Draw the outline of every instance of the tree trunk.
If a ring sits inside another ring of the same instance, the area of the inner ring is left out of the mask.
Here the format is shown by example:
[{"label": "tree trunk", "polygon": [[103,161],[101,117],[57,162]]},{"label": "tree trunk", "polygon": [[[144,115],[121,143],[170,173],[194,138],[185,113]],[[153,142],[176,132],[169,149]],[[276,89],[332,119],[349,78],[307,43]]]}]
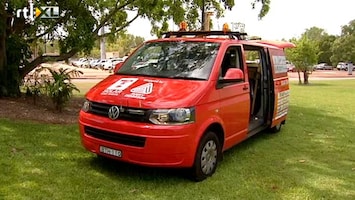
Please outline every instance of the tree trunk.
[{"label": "tree trunk", "polygon": [[6,38],[6,15],[5,8],[3,3],[0,3],[0,97],[7,95],[6,87],[7,79],[7,69],[6,44],[5,46]]},{"label": "tree trunk", "polygon": [[6,54],[5,39],[5,35],[0,33],[0,97],[8,95],[7,94],[6,88],[7,78],[7,67]]},{"label": "tree trunk", "polygon": [[300,72],[301,71],[297,70],[299,82],[299,84],[303,84],[302,83]]},{"label": "tree trunk", "polygon": [[308,84],[309,83],[308,80],[308,75],[309,77],[308,72],[309,71],[303,71],[304,79],[304,84]]}]

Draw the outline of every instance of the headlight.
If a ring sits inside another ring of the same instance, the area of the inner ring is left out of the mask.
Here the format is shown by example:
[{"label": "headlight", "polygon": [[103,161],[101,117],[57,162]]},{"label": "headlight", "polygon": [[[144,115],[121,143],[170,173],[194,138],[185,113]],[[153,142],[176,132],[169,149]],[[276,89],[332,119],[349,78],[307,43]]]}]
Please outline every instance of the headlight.
[{"label": "headlight", "polygon": [[175,109],[163,109],[153,110],[151,114],[150,115],[149,119],[152,123],[157,124],[165,125],[182,124],[191,123],[195,121],[195,112],[193,108],[179,108]]},{"label": "headlight", "polygon": [[82,107],[82,111],[87,112],[90,110],[91,106],[91,102],[87,100],[84,101],[86,102],[84,102]]}]

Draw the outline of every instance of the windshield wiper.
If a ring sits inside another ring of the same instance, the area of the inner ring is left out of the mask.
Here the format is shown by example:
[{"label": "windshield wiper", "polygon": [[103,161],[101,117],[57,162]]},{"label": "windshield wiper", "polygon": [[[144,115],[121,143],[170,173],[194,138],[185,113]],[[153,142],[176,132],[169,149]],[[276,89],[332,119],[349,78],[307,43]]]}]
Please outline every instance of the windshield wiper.
[{"label": "windshield wiper", "polygon": [[207,80],[203,78],[191,77],[184,77],[176,76],[172,76],[167,78],[177,79],[192,80]]},{"label": "windshield wiper", "polygon": [[152,77],[161,78],[171,78],[166,76],[162,76],[151,74],[137,74],[123,73],[116,73],[116,75],[123,75],[138,76]]},{"label": "windshield wiper", "polygon": [[115,75],[131,75],[135,76],[137,74],[124,73],[116,72]]},{"label": "windshield wiper", "polygon": [[191,77],[174,76],[165,76],[157,75],[151,74],[153,75],[147,74],[138,74],[122,73],[116,73],[116,75],[122,75],[139,76],[144,76],[148,77],[165,78],[176,79],[193,80],[207,80],[203,78]]}]

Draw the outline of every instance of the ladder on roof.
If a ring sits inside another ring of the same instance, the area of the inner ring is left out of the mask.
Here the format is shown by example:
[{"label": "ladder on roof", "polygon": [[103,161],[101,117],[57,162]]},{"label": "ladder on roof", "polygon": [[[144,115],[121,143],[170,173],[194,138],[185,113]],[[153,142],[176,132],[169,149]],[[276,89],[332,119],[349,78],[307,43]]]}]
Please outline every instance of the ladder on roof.
[{"label": "ladder on roof", "polygon": [[245,40],[245,36],[247,36],[247,33],[236,32],[228,31],[227,32],[221,31],[170,31],[172,32],[167,32],[163,33],[165,39],[166,38],[176,37],[189,36],[201,37],[212,36],[228,36],[230,40],[231,39]]}]

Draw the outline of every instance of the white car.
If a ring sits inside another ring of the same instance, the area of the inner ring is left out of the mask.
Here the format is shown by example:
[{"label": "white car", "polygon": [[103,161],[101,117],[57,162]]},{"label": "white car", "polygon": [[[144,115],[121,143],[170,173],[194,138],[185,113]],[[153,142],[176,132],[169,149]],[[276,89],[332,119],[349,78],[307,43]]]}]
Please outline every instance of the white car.
[{"label": "white car", "polygon": [[90,61],[88,59],[84,58],[80,58],[79,60],[75,61],[72,62],[72,65],[76,67],[89,67],[90,65]]},{"label": "white car", "polygon": [[339,62],[336,67],[338,71],[339,70],[340,72],[340,70],[344,70],[347,71],[347,64],[343,62]]},{"label": "white car", "polygon": [[94,59],[90,61],[90,68],[96,68],[97,65],[100,61],[100,59]]},{"label": "white car", "polygon": [[314,66],[314,69],[317,70],[332,70],[333,68],[333,66],[331,66],[326,63],[321,63],[319,64]]},{"label": "white car", "polygon": [[102,69],[106,70],[110,70],[114,68],[116,65],[117,64],[124,61],[123,59],[118,58],[115,58],[111,59],[105,60],[107,61],[103,63],[103,65]]}]

